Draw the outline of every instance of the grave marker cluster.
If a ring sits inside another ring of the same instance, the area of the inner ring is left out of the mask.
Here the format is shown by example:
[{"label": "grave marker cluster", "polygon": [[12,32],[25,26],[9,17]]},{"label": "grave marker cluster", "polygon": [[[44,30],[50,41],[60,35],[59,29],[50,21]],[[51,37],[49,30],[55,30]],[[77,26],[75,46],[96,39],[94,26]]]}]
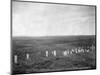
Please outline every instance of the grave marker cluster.
[{"label": "grave marker cluster", "polygon": [[[90,52],[91,50],[92,48],[92,50],[96,48],[92,45],[92,46],[86,49],[84,49],[80,47],[71,49],[67,49],[60,52],[61,55],[62,53],[62,56],[67,56],[73,54],[82,53],[86,52]],[[46,50],[45,53],[46,58],[47,57],[51,57],[49,55],[51,54],[55,57],[59,56],[58,51],[56,50],[50,51]],[[14,63],[17,64],[18,62],[18,55],[16,55],[18,54],[14,55]],[[27,56],[25,57],[26,59],[27,60],[31,58],[29,53],[24,54]],[[41,54],[43,53],[38,53]]]}]

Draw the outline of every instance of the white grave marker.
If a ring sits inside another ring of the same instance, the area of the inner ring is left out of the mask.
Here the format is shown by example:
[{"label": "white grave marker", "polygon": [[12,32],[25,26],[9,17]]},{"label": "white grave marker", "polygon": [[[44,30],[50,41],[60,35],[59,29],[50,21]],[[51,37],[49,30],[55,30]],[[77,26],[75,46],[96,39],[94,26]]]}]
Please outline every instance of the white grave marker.
[{"label": "white grave marker", "polygon": [[55,49],[52,53],[55,57],[56,55],[56,51]]},{"label": "white grave marker", "polygon": [[29,58],[29,54],[27,52],[26,57],[28,60]]},{"label": "white grave marker", "polygon": [[48,57],[48,51],[46,51],[46,57]]},{"label": "white grave marker", "polygon": [[63,54],[65,56],[67,56],[67,51],[64,51]]},{"label": "white grave marker", "polygon": [[70,54],[72,54],[72,51],[70,51]]},{"label": "white grave marker", "polygon": [[16,54],[14,57],[14,62],[17,63],[18,63],[17,58],[18,58]]},{"label": "white grave marker", "polygon": [[89,52],[89,48],[88,50],[85,51],[88,52]]}]

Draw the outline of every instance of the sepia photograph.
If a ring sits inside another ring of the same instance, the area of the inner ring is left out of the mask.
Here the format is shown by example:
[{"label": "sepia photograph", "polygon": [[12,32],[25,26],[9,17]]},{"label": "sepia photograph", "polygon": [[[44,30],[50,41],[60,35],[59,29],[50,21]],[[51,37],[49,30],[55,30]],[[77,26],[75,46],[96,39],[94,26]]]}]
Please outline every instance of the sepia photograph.
[{"label": "sepia photograph", "polygon": [[11,73],[15,75],[18,74],[29,74],[40,73],[55,72],[70,71],[87,70],[91,70],[96,69],[96,6],[94,5],[87,5],[75,4],[59,3],[47,2],[27,1],[22,1],[12,0],[11,3],[11,23],[12,21],[11,30]]}]

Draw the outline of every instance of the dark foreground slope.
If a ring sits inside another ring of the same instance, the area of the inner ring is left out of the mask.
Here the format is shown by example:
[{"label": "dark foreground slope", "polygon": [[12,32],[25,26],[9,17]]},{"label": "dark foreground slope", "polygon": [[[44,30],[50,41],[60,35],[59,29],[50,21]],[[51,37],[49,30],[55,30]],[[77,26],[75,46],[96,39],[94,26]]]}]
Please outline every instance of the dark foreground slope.
[{"label": "dark foreground slope", "polygon": [[[12,73],[16,74],[31,73],[43,72],[60,71],[76,70],[85,69],[95,69],[96,67],[96,58],[95,51],[96,53],[95,44],[95,37],[94,35],[92,36],[61,36],[43,37],[34,37],[36,38],[30,37],[13,37],[12,40]],[[67,51],[70,53],[65,56],[63,55],[62,51]],[[55,57],[51,52],[55,50],[57,53]],[[47,50],[49,53],[48,58],[45,53]],[[15,54],[17,57],[17,61],[15,64],[15,57],[14,59]],[[29,58],[27,60],[26,54],[29,54]],[[80,52],[77,50],[82,49],[83,51],[84,52]],[[71,53],[72,51],[73,48],[73,53]]]}]

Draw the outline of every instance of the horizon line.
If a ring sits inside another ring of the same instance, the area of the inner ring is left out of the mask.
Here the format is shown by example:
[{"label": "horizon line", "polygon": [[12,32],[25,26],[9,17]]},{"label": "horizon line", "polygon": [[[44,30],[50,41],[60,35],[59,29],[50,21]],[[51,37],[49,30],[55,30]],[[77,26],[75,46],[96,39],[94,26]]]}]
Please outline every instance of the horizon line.
[{"label": "horizon line", "polygon": [[11,36],[14,37],[47,37],[60,36],[96,36],[96,34],[92,34],[94,35],[56,35],[44,36]]}]

